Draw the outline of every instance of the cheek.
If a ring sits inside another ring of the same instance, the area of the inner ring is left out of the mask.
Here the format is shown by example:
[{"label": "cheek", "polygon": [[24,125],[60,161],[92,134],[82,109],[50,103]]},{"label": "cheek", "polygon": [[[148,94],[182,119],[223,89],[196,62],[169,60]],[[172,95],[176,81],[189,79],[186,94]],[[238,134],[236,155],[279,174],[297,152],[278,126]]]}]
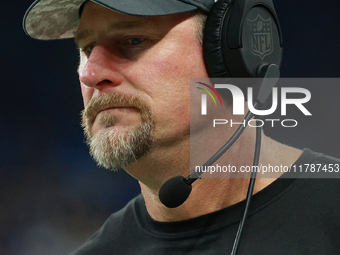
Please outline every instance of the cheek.
[{"label": "cheek", "polygon": [[177,80],[181,82],[185,81],[185,82],[189,83],[191,78],[207,77],[207,75],[203,59],[201,47],[194,48],[178,47],[177,49],[169,50],[162,53],[162,55],[159,54],[146,64],[143,69],[143,73],[148,76],[149,80],[158,76],[165,82],[172,80]]},{"label": "cheek", "polygon": [[189,110],[190,90],[190,76],[188,76],[184,66],[179,65],[176,61],[171,60],[169,61],[161,61],[157,62],[155,61],[148,66],[152,68],[143,69],[144,77],[147,82],[146,93],[148,93],[152,100],[155,104],[169,115],[175,112],[178,114],[183,114]]},{"label": "cheek", "polygon": [[[84,107],[86,107],[87,106],[89,102],[92,97],[93,93],[93,89],[89,87],[84,85],[80,80],[81,93],[82,93]],[[80,62],[78,68],[79,79],[83,71],[86,64],[86,58],[83,53],[79,49]]]},{"label": "cheek", "polygon": [[184,67],[175,62],[171,59],[170,61],[160,61],[158,65],[157,62],[153,62],[154,67],[144,71],[144,76],[148,82],[146,91],[150,97],[153,107],[152,107],[156,120],[158,130],[162,130],[166,136],[170,136],[177,137],[190,127],[190,76],[187,75],[187,72]]},{"label": "cheek", "polygon": [[135,84],[143,84],[146,80],[148,83],[147,90],[150,89],[150,93],[158,93],[167,94],[171,97],[175,93],[189,95],[190,81],[191,78],[207,77],[207,75],[203,59],[201,46],[192,42],[191,47],[186,47],[184,42],[177,42],[176,44],[160,45],[150,52],[150,57],[145,58],[141,61],[138,64],[130,73],[131,78],[134,74],[134,79],[141,79]]},{"label": "cheek", "polygon": [[[180,41],[175,44],[159,45],[159,49],[155,48],[151,51],[149,56],[144,56],[129,74],[134,84],[143,85],[142,90],[147,93],[150,98],[153,105],[153,112],[157,117],[158,127],[162,126],[168,129],[177,130],[187,129],[190,124],[190,78],[207,77],[206,71],[203,60],[201,46],[196,42],[190,42],[191,35],[189,39],[183,38],[187,42]],[[188,43],[192,47],[187,47]]]},{"label": "cheek", "polygon": [[93,95],[94,91],[94,89],[84,85],[84,84],[80,82],[82,96],[83,98],[84,107],[86,107],[89,103]]}]

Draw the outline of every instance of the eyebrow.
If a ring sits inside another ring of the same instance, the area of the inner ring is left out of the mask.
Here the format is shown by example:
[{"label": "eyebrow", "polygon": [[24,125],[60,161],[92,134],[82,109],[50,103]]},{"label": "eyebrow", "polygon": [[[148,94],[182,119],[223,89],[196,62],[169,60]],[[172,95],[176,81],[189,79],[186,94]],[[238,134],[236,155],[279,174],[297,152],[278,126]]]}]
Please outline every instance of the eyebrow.
[{"label": "eyebrow", "polygon": [[[146,22],[142,21],[123,21],[125,22],[120,21],[120,22],[111,23],[108,27],[107,31],[109,32],[112,31],[117,31],[133,29],[145,27],[146,23],[145,25]],[[80,41],[84,40],[89,37],[93,34],[93,31],[89,29],[85,29],[87,30],[83,30],[78,33],[77,34],[74,39],[75,43],[79,46]]]}]

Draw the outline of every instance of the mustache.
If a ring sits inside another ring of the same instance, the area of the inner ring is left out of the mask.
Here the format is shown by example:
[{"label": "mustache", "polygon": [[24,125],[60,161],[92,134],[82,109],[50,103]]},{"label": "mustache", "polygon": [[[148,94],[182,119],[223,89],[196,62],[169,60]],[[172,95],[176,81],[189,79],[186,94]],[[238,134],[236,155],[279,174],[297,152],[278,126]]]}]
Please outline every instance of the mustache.
[{"label": "mustache", "polygon": [[141,112],[142,116],[142,120],[146,118],[151,115],[150,108],[146,102],[140,98],[135,96],[125,94],[121,92],[115,92],[111,93],[108,93],[100,95],[94,95],[91,99],[89,103],[86,107],[81,113],[82,119],[81,124],[83,128],[90,130],[98,113],[106,108],[119,107],[132,107],[136,108]]}]

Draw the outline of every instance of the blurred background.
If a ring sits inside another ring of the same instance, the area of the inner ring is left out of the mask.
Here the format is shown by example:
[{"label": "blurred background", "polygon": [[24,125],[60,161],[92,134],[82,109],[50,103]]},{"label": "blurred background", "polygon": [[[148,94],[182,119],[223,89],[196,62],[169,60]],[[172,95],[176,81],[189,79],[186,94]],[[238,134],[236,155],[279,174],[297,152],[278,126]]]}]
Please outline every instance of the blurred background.
[{"label": "blurred background", "polygon": [[[110,214],[120,209],[132,198],[140,192],[137,182],[123,171],[116,173],[97,168],[94,162],[90,159],[80,126],[80,112],[83,108],[76,70],[78,62],[78,55],[73,40],[54,41],[48,42],[34,40],[25,35],[21,26],[23,16],[32,0],[18,0],[16,1],[2,1],[0,11],[1,46],[0,59],[1,90],[0,95],[0,255],[56,255],[67,254],[79,246],[96,231]],[[338,8],[340,3],[334,0],[324,2],[316,1],[279,0],[274,1],[280,20],[284,37],[284,56],[281,71],[283,77],[340,77],[340,33]],[[340,158],[340,138],[339,134],[340,118],[338,113],[340,86],[330,90],[320,87],[311,89],[313,102],[307,107],[315,116],[299,128],[286,130],[276,129],[268,130],[268,134],[276,140],[301,148],[308,147]]]}]

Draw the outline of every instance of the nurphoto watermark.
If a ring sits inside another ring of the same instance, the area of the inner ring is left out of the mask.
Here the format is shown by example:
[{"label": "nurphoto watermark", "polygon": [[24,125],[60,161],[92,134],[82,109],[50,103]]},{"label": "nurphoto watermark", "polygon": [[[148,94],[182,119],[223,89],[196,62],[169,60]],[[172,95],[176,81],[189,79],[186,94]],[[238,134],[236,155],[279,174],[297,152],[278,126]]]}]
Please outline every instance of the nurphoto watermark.
[{"label": "nurphoto watermark", "polygon": [[[275,178],[279,177],[294,178],[302,175],[308,178],[340,178],[339,166],[328,166],[327,164],[319,166],[309,166],[293,164],[287,165],[252,165],[254,154],[245,154],[245,147],[249,153],[249,147],[255,148],[255,128],[262,127],[265,135],[269,133],[273,139],[285,144],[292,144],[290,139],[283,140],[283,136],[301,137],[301,144],[297,145],[302,149],[310,144],[303,145],[303,141],[309,139],[307,130],[320,128],[320,133],[326,125],[320,118],[320,110],[314,106],[322,104],[318,99],[317,88],[323,89],[340,85],[340,79],[302,78],[280,78],[272,90],[264,106],[258,107],[256,101],[263,79],[252,78],[246,79],[198,79],[191,79],[190,94],[191,125],[190,140],[191,147],[190,156],[190,166],[192,173],[196,172],[203,178],[248,178],[250,173],[256,171],[258,177]],[[204,166],[207,160],[213,156],[232,136],[240,126],[244,127],[244,133],[238,138],[248,137],[246,143],[244,138],[241,143],[237,141],[212,165]],[[254,116],[248,120],[244,119],[248,112]],[[330,114],[326,109],[322,116]],[[335,121],[334,116],[328,122]],[[202,128],[206,132],[202,135]]]}]

